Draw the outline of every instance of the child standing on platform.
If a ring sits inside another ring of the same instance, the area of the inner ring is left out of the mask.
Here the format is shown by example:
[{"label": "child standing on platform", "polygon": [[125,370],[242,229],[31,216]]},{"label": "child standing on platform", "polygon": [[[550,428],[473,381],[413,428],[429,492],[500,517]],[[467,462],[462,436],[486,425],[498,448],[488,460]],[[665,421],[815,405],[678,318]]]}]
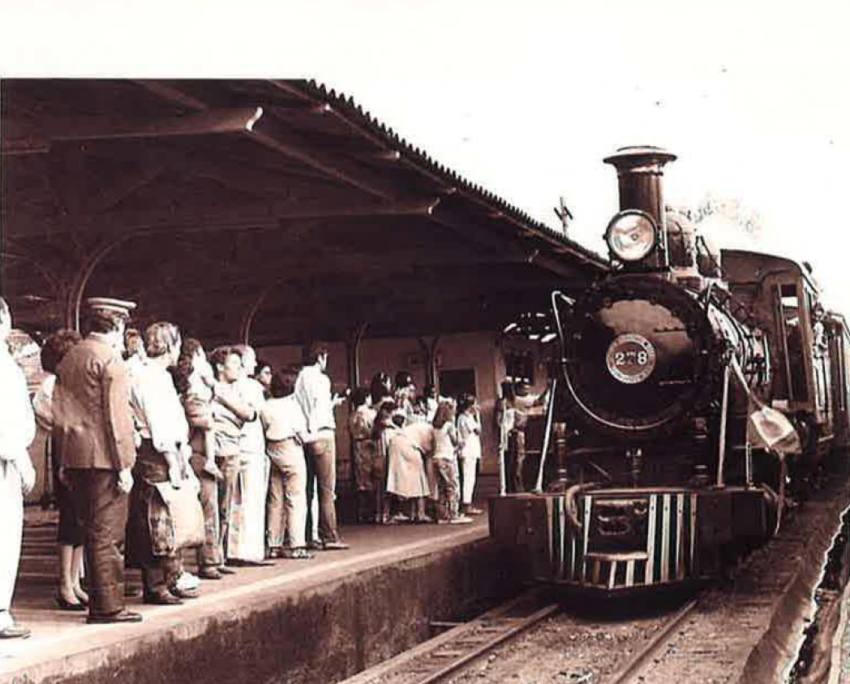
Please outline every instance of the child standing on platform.
[{"label": "child standing on platform", "polygon": [[471,518],[459,515],[459,483],[457,453],[458,438],[454,423],[455,413],[453,401],[442,401],[435,411],[433,422],[435,437],[435,448],[432,460],[436,471],[437,507],[437,524],[467,524],[472,522]]},{"label": "child standing on platform", "polygon": [[481,456],[481,427],[475,397],[471,395],[463,395],[460,399],[458,405],[458,417],[457,422],[459,446],[459,462],[462,479],[461,514],[479,514],[484,512],[472,506],[478,466]]}]

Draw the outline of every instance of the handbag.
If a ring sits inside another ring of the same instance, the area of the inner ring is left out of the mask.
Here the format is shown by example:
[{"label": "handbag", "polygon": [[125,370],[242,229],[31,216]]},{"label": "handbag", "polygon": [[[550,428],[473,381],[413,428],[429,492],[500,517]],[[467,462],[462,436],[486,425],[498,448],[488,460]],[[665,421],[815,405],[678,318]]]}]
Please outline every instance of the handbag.
[{"label": "handbag", "polygon": [[173,547],[175,551],[198,546],[204,543],[205,535],[205,524],[203,510],[200,502],[198,488],[194,483],[186,480],[182,487],[175,489],[169,481],[153,484],[168,510],[174,543]]}]

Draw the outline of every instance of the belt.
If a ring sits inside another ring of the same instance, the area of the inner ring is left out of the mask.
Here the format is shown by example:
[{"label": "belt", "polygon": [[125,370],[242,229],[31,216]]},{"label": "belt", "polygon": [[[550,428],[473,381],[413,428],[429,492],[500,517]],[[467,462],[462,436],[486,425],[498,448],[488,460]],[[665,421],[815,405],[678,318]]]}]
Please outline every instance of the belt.
[{"label": "belt", "polygon": [[280,439],[268,439],[267,442],[268,445],[281,444],[288,442],[295,441],[297,436],[293,435],[291,436]]}]

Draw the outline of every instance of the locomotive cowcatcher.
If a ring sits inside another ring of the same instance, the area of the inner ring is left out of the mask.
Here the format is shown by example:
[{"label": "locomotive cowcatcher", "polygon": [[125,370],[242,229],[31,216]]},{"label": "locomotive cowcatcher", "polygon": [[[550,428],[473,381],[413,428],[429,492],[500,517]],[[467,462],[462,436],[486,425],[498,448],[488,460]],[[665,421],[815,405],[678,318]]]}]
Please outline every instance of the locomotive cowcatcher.
[{"label": "locomotive cowcatcher", "polygon": [[808,485],[831,450],[848,445],[848,331],[842,316],[824,312],[810,267],[778,256],[734,250],[715,251],[683,214],[665,208],[662,190],[663,168],[676,157],[657,147],[630,147],[604,160],[618,170],[620,207],[605,232],[613,272],[574,298],[552,292],[552,315],[559,337],[559,356],[552,365],[542,456],[551,465],[545,487],[542,464],[535,491],[504,493],[490,500],[490,535],[530,565],[533,578],[581,589],[617,594],[716,578],[740,550],[764,542],[777,532],[791,498]]}]

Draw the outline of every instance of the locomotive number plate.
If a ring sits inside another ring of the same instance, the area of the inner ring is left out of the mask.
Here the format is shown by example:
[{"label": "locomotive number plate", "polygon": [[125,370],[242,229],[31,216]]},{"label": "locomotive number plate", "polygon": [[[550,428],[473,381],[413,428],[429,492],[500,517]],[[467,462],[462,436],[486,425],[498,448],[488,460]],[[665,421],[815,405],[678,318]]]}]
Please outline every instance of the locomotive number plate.
[{"label": "locomotive number plate", "polygon": [[642,382],[651,374],[654,369],[656,361],[656,352],[651,343],[641,335],[634,333],[628,333],[617,336],[609,346],[606,356],[607,367],[612,376],[621,382],[627,384],[634,384]]}]

